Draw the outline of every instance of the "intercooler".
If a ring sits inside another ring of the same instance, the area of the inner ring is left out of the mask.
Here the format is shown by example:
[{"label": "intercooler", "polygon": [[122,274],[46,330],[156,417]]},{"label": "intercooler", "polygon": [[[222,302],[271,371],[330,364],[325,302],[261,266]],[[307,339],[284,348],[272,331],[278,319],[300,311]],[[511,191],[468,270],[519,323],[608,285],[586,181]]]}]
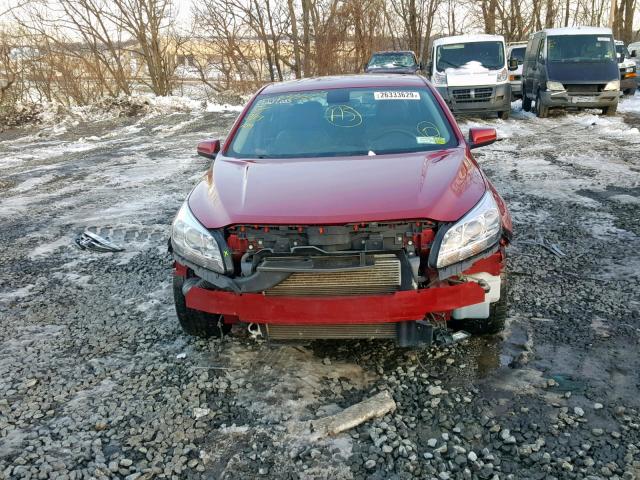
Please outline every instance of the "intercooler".
[{"label": "intercooler", "polygon": [[398,290],[401,284],[401,264],[397,256],[393,254],[374,255],[374,264],[365,268],[350,270],[321,272],[323,271],[295,272],[282,282],[265,291],[265,295],[276,296],[345,296],[392,293]]},{"label": "intercooler", "polygon": [[364,324],[343,325],[339,324],[319,325],[278,325],[272,324],[266,326],[268,337],[273,340],[301,340],[324,339],[392,339],[397,337],[397,328],[395,323],[384,323],[382,324]]}]

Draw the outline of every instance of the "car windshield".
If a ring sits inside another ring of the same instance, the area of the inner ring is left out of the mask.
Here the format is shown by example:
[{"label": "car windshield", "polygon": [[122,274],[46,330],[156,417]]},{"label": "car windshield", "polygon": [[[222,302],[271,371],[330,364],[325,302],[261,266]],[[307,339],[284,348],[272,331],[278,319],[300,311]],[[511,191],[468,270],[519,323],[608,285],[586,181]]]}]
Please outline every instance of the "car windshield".
[{"label": "car windshield", "polygon": [[382,68],[405,67],[416,67],[416,62],[414,56],[408,53],[390,53],[388,54],[377,54],[373,55],[368,64],[368,68]]},{"label": "car windshield", "polygon": [[435,150],[457,145],[457,140],[450,124],[430,90],[426,88],[395,87],[391,88],[356,88],[309,91],[262,95],[258,97],[242,120],[227,153],[229,157],[244,158],[272,158],[327,157],[357,155],[374,155]]},{"label": "car windshield", "polygon": [[601,35],[569,35],[549,36],[547,39],[547,48],[548,60],[554,62],[597,62],[610,61],[616,58],[615,53],[613,40],[610,35],[603,34]]},{"label": "car windshield", "polygon": [[523,64],[525,55],[526,47],[522,46],[524,47],[519,47],[511,49],[510,58],[515,59],[517,59],[518,63],[519,64]]},{"label": "car windshield", "polygon": [[500,69],[504,67],[504,47],[502,42],[496,41],[487,41],[485,42],[478,42],[451,44],[438,46],[436,53],[436,67],[438,71],[444,71],[449,68],[459,68],[472,63],[480,63],[482,67],[491,70]]}]

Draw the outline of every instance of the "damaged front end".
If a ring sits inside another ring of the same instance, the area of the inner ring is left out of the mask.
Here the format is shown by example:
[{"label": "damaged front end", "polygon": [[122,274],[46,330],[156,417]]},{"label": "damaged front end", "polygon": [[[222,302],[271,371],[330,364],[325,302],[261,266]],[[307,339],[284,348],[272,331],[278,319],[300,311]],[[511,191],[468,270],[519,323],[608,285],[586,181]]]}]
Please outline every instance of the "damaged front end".
[{"label": "damaged front end", "polygon": [[274,340],[305,340],[319,338],[393,338],[402,346],[429,344],[446,330],[446,321],[487,313],[489,303],[500,291],[500,278],[504,255],[504,243],[497,242],[461,262],[438,268],[436,250],[441,247],[445,232],[456,226],[427,220],[357,223],[343,225],[234,225],[214,234],[220,253],[216,268],[204,267],[182,253],[180,240],[172,239],[176,275],[183,277],[182,290],[188,308],[223,316],[225,324],[240,322],[258,324],[262,333]]}]

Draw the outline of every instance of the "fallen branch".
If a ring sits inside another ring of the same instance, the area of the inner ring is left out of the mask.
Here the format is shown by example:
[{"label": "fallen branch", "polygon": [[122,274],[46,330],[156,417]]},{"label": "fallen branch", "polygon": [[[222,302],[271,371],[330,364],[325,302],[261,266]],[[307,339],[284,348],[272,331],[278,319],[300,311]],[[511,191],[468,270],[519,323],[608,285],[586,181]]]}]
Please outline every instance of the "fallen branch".
[{"label": "fallen branch", "polygon": [[371,419],[383,416],[396,409],[396,404],[388,391],[382,391],[374,396],[349,407],[336,414],[327,416],[311,422],[313,430],[321,435],[335,435],[355,427]]}]

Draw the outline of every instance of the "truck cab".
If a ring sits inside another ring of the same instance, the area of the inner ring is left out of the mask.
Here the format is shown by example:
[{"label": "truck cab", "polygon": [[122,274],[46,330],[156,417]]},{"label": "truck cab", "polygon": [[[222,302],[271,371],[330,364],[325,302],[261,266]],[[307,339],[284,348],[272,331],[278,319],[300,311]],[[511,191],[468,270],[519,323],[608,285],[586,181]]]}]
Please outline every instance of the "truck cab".
[{"label": "truck cab", "polygon": [[637,88],[637,69],[636,62],[631,57],[627,48],[622,41],[616,40],[615,44],[617,60],[620,73],[620,90],[626,95],[633,95]]},{"label": "truck cab", "polygon": [[517,99],[522,97],[522,92],[521,88],[522,80],[522,73],[527,42],[510,43],[507,48],[507,56],[508,62],[516,62],[517,66],[516,70],[510,71],[509,74],[509,81],[511,85],[512,99]]},{"label": "truck cab", "polygon": [[620,94],[620,77],[613,38],[611,29],[598,27],[566,27],[545,29],[532,35],[527,45],[524,64],[522,85],[523,95],[523,110],[530,111],[534,101],[536,114],[540,117],[547,117],[551,108],[571,108],[575,109],[600,108],[607,115],[615,115]]},{"label": "truck cab", "polygon": [[508,119],[511,108],[511,89],[504,37],[498,35],[465,35],[440,38],[433,42],[431,61],[428,66],[428,74],[433,84],[454,114],[460,115],[469,114],[473,115],[497,113],[500,118]]}]

